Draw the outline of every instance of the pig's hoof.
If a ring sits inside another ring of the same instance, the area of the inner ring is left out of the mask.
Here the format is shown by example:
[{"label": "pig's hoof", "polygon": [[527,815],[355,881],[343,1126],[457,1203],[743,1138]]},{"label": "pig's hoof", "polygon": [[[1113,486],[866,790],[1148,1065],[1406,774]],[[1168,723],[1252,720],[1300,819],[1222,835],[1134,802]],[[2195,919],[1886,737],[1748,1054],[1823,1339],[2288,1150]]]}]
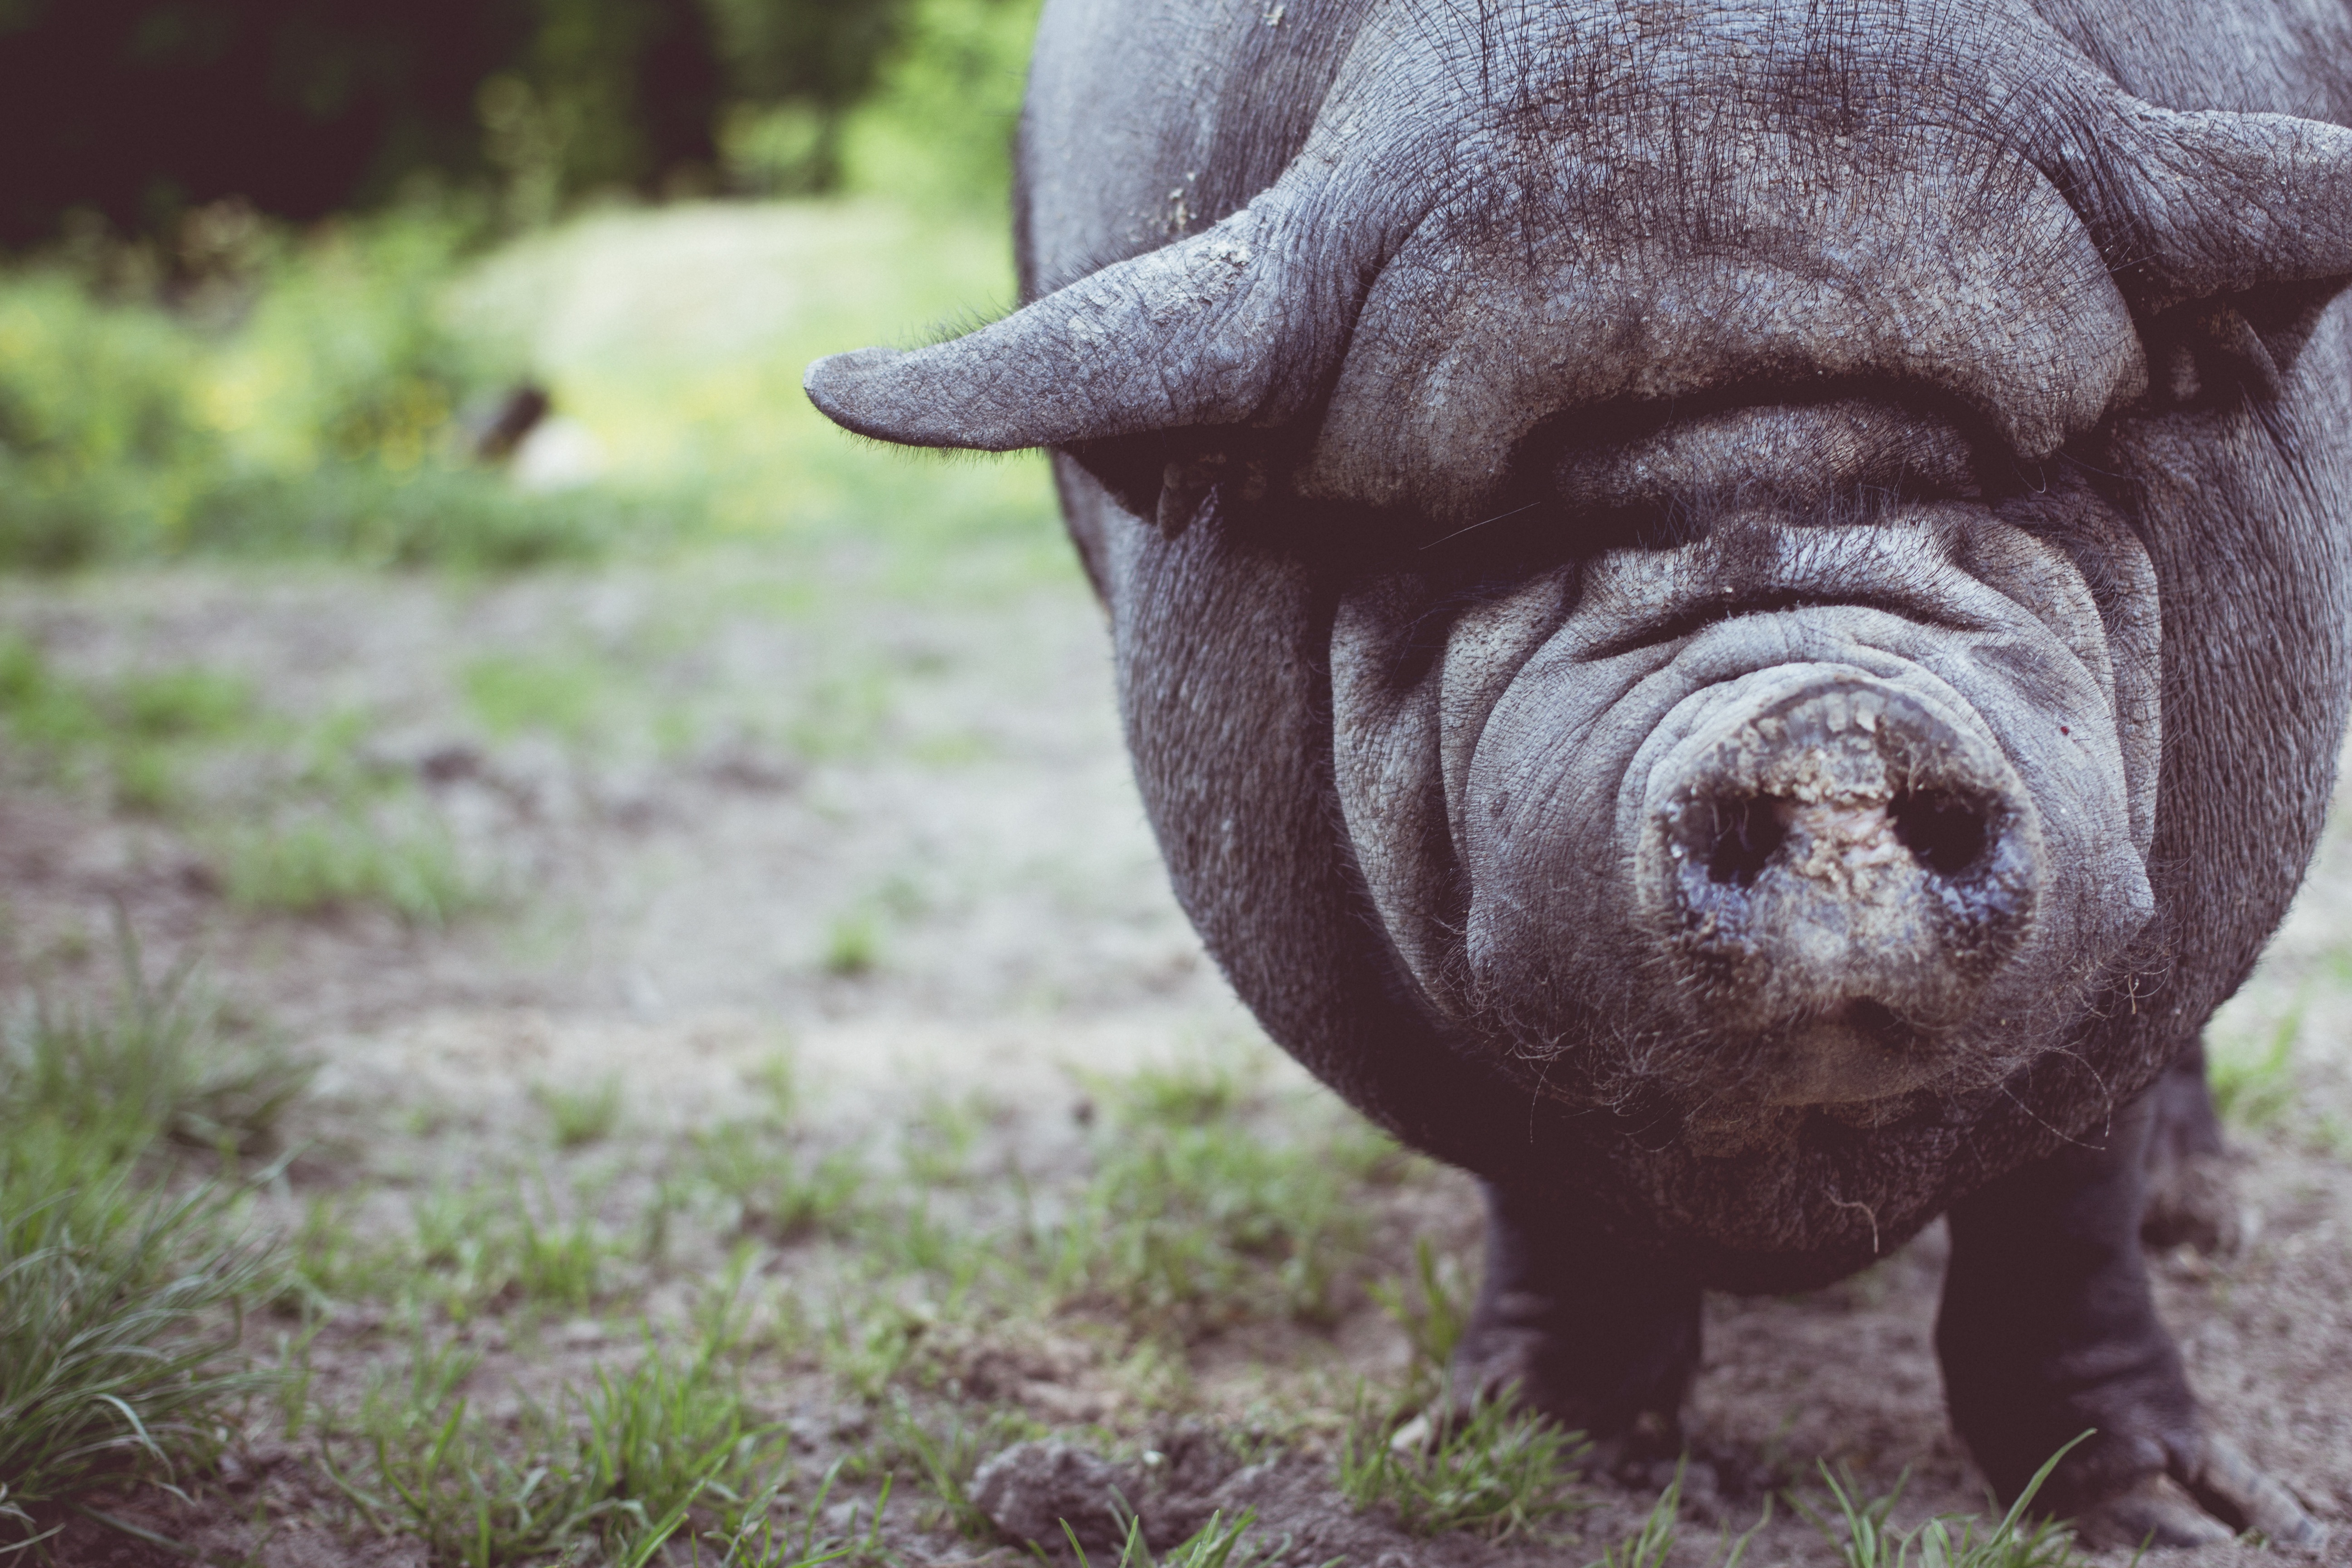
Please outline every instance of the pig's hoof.
[{"label": "pig's hoof", "polygon": [[1612,1470],[1630,1462],[1675,1458],[1684,1447],[1678,1415],[1692,1369],[1668,1346],[1643,1377],[1635,1371],[1643,1358],[1630,1357],[1608,1377],[1593,1377],[1582,1347],[1552,1331],[1527,1326],[1473,1326],[1454,1355],[1444,1420],[1460,1420],[1479,1404],[1499,1399],[1539,1414],[1564,1431],[1581,1434],[1595,1443],[1594,1465]]},{"label": "pig's hoof", "polygon": [[2152,1166],[2140,1233],[2145,1245],[2164,1250],[2186,1244],[2208,1257],[2226,1257],[2238,1251],[2245,1239],[2245,1223],[2231,1172],[2234,1162],[2228,1154],[2196,1153]]},{"label": "pig's hoof", "polygon": [[2284,1487],[2259,1470],[2235,1445],[2222,1438],[2207,1438],[2200,1465],[2184,1474],[2145,1475],[2124,1490],[2077,1512],[2073,1523],[2084,1543],[2095,1547],[2190,1547],[2228,1542],[2241,1531],[2255,1531],[2273,1545],[2316,1551],[2325,1547],[2328,1532]]},{"label": "pig's hoof", "polygon": [[2187,1547],[2223,1543],[2235,1539],[2232,1531],[2200,1508],[2195,1500],[2165,1475],[2146,1476],[2123,1493],[2079,1512],[2072,1521],[2081,1542],[2094,1548]]}]

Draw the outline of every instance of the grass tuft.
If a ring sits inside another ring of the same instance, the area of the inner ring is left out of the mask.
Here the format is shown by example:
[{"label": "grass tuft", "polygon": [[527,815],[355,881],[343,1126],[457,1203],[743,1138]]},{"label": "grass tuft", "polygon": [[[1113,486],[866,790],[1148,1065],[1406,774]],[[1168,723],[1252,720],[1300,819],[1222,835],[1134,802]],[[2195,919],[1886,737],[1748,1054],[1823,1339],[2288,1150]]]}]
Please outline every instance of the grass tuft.
[{"label": "grass tuft", "polygon": [[1411,1294],[1402,1283],[1376,1282],[1368,1289],[1374,1301],[1405,1331],[1411,1354],[1404,1404],[1416,1408],[1430,1403],[1444,1392],[1454,1351],[1468,1323],[1475,1289],[1462,1268],[1450,1258],[1442,1266],[1430,1241],[1423,1237],[1415,1242],[1415,1274]]},{"label": "grass tuft", "polygon": [[2297,1088],[2293,1058],[2305,1017],[2304,999],[2300,998],[2273,1030],[2267,1042],[2251,1048],[2219,1038],[2210,1040],[2208,1058],[2208,1082],[2217,1112],[2231,1125],[2255,1131],[2278,1122],[2294,1104]]},{"label": "grass tuft", "polygon": [[[881,1538],[881,1521],[894,1487],[887,1477],[866,1515],[865,1529],[850,1539],[817,1534],[818,1525],[826,1511],[826,1501],[850,1460],[844,1457],[828,1467],[812,1497],[799,1508],[782,1496],[781,1479],[744,1511],[743,1521],[731,1536],[712,1538],[719,1568],[819,1568],[820,1564],[841,1563],[845,1568],[866,1568],[870,1563],[888,1568],[897,1561],[886,1552]],[[780,1532],[776,1513],[779,1507],[799,1515],[796,1531],[788,1522]],[[861,1509],[853,1503],[849,1510],[853,1521]]]},{"label": "grass tuft", "polygon": [[2077,1551],[2072,1531],[2063,1522],[2046,1519],[2027,1523],[2032,1501],[2063,1456],[2092,1435],[2087,1431],[2067,1443],[2044,1462],[2000,1521],[1987,1529],[1978,1515],[1936,1515],[1906,1532],[1889,1522],[1905,1484],[1901,1479],[1890,1493],[1864,1500],[1850,1475],[1842,1482],[1822,1461],[1818,1468],[1836,1509],[1834,1519],[1798,1503],[1801,1511],[1840,1552],[1848,1568],[2076,1568],[2086,1562]]},{"label": "grass tuft", "polygon": [[568,1152],[602,1142],[611,1135],[619,1122],[623,1101],[623,1087],[618,1075],[610,1075],[582,1089],[569,1089],[544,1083],[534,1087],[533,1095],[549,1114],[552,1136],[558,1148]]},{"label": "grass tuft", "polygon": [[952,1409],[943,1420],[927,1421],[919,1415],[904,1394],[895,1391],[880,1416],[879,1430],[866,1461],[870,1468],[887,1471],[909,1468],[939,1504],[948,1522],[968,1540],[992,1542],[997,1534],[993,1522],[969,1494],[971,1479],[987,1456],[1035,1434],[1033,1425],[1014,1412],[989,1412],[975,1418]]},{"label": "grass tuft", "polygon": [[[1221,1511],[1185,1542],[1155,1558],[1143,1536],[1140,1518],[1131,1516],[1114,1568],[1250,1568],[1279,1559],[1287,1548],[1288,1537],[1271,1547],[1248,1538],[1257,1517],[1253,1507],[1228,1523]],[[1062,1527],[1080,1568],[1091,1568],[1089,1556],[1066,1521]]]},{"label": "grass tuft", "polygon": [[575,1312],[584,1310],[608,1293],[608,1274],[625,1248],[584,1211],[565,1221],[558,1213],[552,1194],[543,1191],[537,1205],[527,1199],[518,1180],[465,1189],[442,1188],[429,1194],[415,1206],[411,1285],[431,1292],[452,1319],[464,1320],[481,1309],[514,1302],[533,1303]]},{"label": "grass tuft", "polygon": [[836,917],[827,928],[820,961],[823,973],[837,978],[851,979],[867,976],[878,967],[883,942],[880,920],[871,911],[857,910]]},{"label": "grass tuft", "polygon": [[[1633,1533],[1605,1550],[1589,1568],[1664,1568],[1679,1538],[1679,1513],[1685,1464],[1678,1464],[1674,1477]],[[1734,1563],[1746,1544],[1744,1539],[1731,1559]]]},{"label": "grass tuft", "polygon": [[1145,1080],[1136,1099],[1114,1098],[1097,1145],[1095,1176],[1064,1221],[1042,1233],[1049,1289],[1066,1302],[1104,1304],[1147,1331],[1192,1337],[1255,1315],[1327,1326],[1339,1316],[1349,1269],[1362,1254],[1368,1225],[1350,1187],[1373,1174],[1395,1150],[1384,1138],[1352,1124],[1326,1137],[1277,1142],[1237,1115],[1213,1113],[1213,1097],[1179,1097],[1160,1081]]},{"label": "grass tuft", "polygon": [[851,1226],[865,1177],[856,1159],[845,1152],[807,1160],[785,1138],[752,1123],[732,1122],[693,1134],[690,1173],[735,1205],[734,1229],[788,1245],[818,1235],[845,1235]]},{"label": "grass tuft", "polygon": [[20,1510],[67,1500],[110,1481],[142,1473],[169,1477],[209,1463],[219,1451],[228,1411],[268,1384],[271,1374],[237,1364],[236,1352],[243,1305],[267,1292],[277,1265],[266,1246],[236,1237],[227,1220],[234,1190],[216,1183],[175,1199],[139,1190],[127,1166],[53,1121],[9,1127],[0,1156],[0,1476],[8,1477],[8,1501]]},{"label": "grass tuft", "polygon": [[1465,1530],[1496,1542],[1535,1531],[1549,1521],[1571,1514],[1590,1506],[1570,1493],[1580,1473],[1575,1465],[1591,1446],[1578,1434],[1565,1433],[1538,1415],[1500,1398],[1481,1402],[1464,1418],[1452,1422],[1425,1450],[1402,1453],[1391,1445],[1383,1426],[1359,1418],[1342,1441],[1337,1481],[1342,1495],[1360,1510],[1385,1502],[1393,1508],[1402,1527],[1423,1536]]},{"label": "grass tuft", "polygon": [[643,1563],[679,1531],[741,1539],[758,1523],[750,1512],[772,1499],[787,1441],[781,1428],[755,1418],[737,1381],[709,1348],[677,1361],[658,1352],[649,1332],[646,1356],[625,1377],[601,1367],[584,1398],[567,1394],[553,1411],[527,1407],[513,1434],[475,1413],[461,1390],[473,1369],[471,1355],[450,1347],[419,1352],[405,1390],[379,1386],[362,1405],[358,1436],[370,1461],[365,1476],[333,1472],[347,1494],[376,1522],[405,1530],[424,1542],[435,1560],[488,1568],[555,1555],[572,1557],[593,1542],[607,1561]]},{"label": "grass tuft", "polygon": [[268,826],[235,830],[223,837],[220,858],[224,889],[230,901],[253,910],[307,916],[328,914],[357,905],[377,905],[420,927],[439,928],[491,902],[491,891],[465,868],[448,832],[438,822],[383,819],[365,812],[346,809],[303,814]]},{"label": "grass tuft", "polygon": [[119,939],[123,975],[110,1005],[103,1008],[26,999],[0,1030],[0,1126],[47,1121],[128,1161],[160,1139],[241,1156],[263,1152],[274,1144],[284,1112],[305,1091],[316,1069],[271,1039],[233,1036],[223,1027],[220,1008],[197,994],[186,967],[153,983],[142,976],[137,948],[125,931]]},{"label": "grass tuft", "polygon": [[131,1476],[178,1476],[216,1456],[230,1410],[273,1382],[275,1373],[247,1367],[236,1353],[244,1307],[274,1293],[281,1268],[271,1247],[238,1232],[234,1184],[218,1179],[175,1196],[152,1188],[146,1173],[173,1138],[236,1153],[265,1143],[308,1074],[268,1053],[238,1057],[215,1033],[215,1016],[187,999],[184,973],[159,987],[146,984],[126,935],[123,986],[111,1011],[21,1008],[0,1045],[0,1535],[11,1525],[29,1537],[44,1510]]}]

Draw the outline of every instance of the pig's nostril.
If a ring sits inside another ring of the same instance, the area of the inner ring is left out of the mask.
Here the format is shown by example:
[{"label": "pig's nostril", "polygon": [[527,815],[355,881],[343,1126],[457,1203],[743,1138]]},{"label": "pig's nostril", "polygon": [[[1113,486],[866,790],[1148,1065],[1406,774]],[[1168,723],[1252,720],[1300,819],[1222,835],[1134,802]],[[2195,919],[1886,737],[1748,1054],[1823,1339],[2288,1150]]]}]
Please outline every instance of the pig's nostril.
[{"label": "pig's nostril", "polygon": [[1985,851],[1990,830],[1983,809],[1974,803],[1948,793],[1924,791],[1898,795],[1889,809],[1897,838],[1918,862],[1941,877],[1954,877],[1974,866]]},{"label": "pig's nostril", "polygon": [[1706,861],[1709,879],[1716,883],[1751,886],[1786,838],[1788,830],[1784,816],[1769,798],[1750,797],[1740,801],[1718,802],[1716,806],[1715,838]]}]

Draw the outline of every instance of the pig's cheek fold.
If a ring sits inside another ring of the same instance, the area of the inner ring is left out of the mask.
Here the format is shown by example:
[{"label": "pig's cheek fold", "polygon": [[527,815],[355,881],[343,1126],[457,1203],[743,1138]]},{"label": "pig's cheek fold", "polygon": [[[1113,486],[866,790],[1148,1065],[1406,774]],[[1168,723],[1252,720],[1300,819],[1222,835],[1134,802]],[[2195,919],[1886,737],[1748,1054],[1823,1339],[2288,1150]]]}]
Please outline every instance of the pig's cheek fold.
[{"label": "pig's cheek fold", "polygon": [[1469,879],[1471,930],[1480,940],[1467,956],[1472,992],[1480,1004],[1536,1026],[1551,1038],[1607,977],[1643,967],[1626,944],[1632,937],[1630,858],[1614,827],[1620,786],[1650,727],[1619,721],[1628,687],[1622,672],[1558,660],[1532,660],[1498,704],[1473,757],[1463,795],[1465,859]]},{"label": "pig's cheek fold", "polygon": [[1472,761],[1499,698],[1559,622],[1564,574],[1549,572],[1508,595],[1461,609],[1443,633],[1443,647],[1423,646],[1429,609],[1425,586],[1412,579],[1376,581],[1341,596],[1331,641],[1334,782],[1347,835],[1380,924],[1424,996],[1441,1014],[1459,1017],[1471,1009],[1465,989],[1465,953],[1478,950],[1481,938],[1470,927],[1467,824],[1462,808]]}]

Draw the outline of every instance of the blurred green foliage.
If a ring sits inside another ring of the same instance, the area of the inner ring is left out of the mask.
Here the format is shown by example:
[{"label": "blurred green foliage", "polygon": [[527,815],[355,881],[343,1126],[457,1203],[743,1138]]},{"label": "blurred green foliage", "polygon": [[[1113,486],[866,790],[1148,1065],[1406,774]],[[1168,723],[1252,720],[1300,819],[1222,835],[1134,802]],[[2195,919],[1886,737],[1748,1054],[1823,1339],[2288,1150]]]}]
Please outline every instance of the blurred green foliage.
[{"label": "blurred green foliage", "polygon": [[37,267],[0,280],[0,565],[55,569],[103,561],[201,552],[327,554],[403,564],[442,563],[500,568],[582,554],[625,520],[626,506],[610,496],[554,498],[527,496],[466,458],[457,416],[469,401],[491,396],[518,373],[445,325],[436,304],[459,258],[466,229],[460,222],[414,211],[337,227],[307,244],[259,244],[244,264],[245,306],[228,328],[154,298],[109,299],[67,268]]},{"label": "blurred green foliage", "polygon": [[[168,238],[120,238],[85,225],[31,259],[0,268],[0,571],[191,555],[310,555],[394,565],[501,569],[594,555],[618,537],[663,539],[707,526],[739,535],[822,516],[841,526],[889,513],[917,530],[1034,509],[1035,478],[878,467],[808,413],[796,383],[808,357],[1007,298],[1003,226],[1007,156],[1036,0],[673,1],[707,6],[707,42],[733,96],[710,108],[720,178],[734,189],[790,194],[838,184],[873,201],[709,221],[684,205],[675,220],[600,208],[566,226],[548,222],[609,175],[643,165],[622,65],[655,34],[652,0],[617,21],[616,0],[534,0],[530,47],[478,94],[487,184],[417,192],[394,206],[298,230],[235,200],[184,210]],[[549,388],[601,455],[558,493],[527,488],[473,456],[476,436],[504,394],[529,381]],[[59,10],[0,3],[0,57],[59,22]],[[689,310],[696,289],[755,302],[757,318],[705,308],[690,331],[646,329]],[[612,309],[578,308],[625,256],[643,265]],[[943,491],[970,492],[979,506],[938,504]],[[724,252],[723,277],[691,277]]]}]

